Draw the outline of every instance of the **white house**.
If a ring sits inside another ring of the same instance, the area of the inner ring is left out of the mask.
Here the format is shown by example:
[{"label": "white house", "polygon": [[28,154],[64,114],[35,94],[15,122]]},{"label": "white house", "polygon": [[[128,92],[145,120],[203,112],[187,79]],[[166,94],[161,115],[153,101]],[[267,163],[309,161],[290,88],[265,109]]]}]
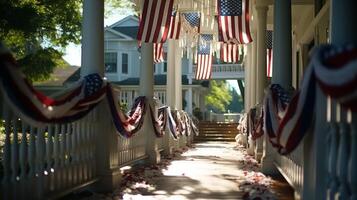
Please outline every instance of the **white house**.
[{"label": "white house", "polygon": [[[120,95],[119,99],[130,106],[133,102],[134,98],[138,96],[140,71],[140,52],[138,40],[136,39],[139,23],[138,17],[133,16],[129,16],[109,26],[105,27],[104,45],[105,55],[105,75],[108,80],[118,85],[120,91]],[[192,80],[192,69],[189,71],[190,61],[184,56],[182,59],[182,96],[186,98],[182,100],[184,109],[190,113],[196,107],[200,107],[202,112],[204,110],[204,95],[207,91],[208,83],[207,81],[198,81]],[[160,99],[162,104],[166,104],[166,81],[167,64],[166,57],[164,62],[156,64],[154,70],[155,80],[154,93],[156,97]],[[192,90],[192,98],[189,99],[188,90]],[[163,48],[166,56],[167,46],[166,43]],[[191,102],[192,106],[186,106]]]}]

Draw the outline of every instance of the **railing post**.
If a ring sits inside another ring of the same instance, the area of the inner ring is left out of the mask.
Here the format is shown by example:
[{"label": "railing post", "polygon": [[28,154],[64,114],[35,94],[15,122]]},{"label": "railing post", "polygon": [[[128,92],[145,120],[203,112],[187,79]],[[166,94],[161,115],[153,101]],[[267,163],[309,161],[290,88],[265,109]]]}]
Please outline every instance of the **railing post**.
[{"label": "railing post", "polygon": [[[103,191],[110,191],[119,184],[121,177],[116,154],[117,153],[118,137],[114,130],[112,122],[108,117],[109,111],[106,102],[101,102],[95,110],[99,120],[96,121],[95,136],[95,145],[96,149],[95,153],[96,161],[96,174],[99,179],[94,190]],[[81,75],[84,76],[93,73],[97,73],[102,76],[104,75],[104,0],[83,0],[83,14],[82,37],[82,62]],[[79,132],[73,133],[79,135],[81,130]],[[80,174],[77,178],[81,178]]]},{"label": "railing post", "polygon": [[154,89],[154,80],[153,47],[153,43],[142,43],[141,52],[141,58],[140,81],[140,94],[145,96],[148,104],[144,120],[144,123],[142,128],[141,133],[146,135],[146,152],[148,156],[148,160],[150,164],[156,164],[160,162],[160,154],[158,148],[158,144],[159,140],[156,136],[153,129],[151,115],[149,110],[151,105],[155,106],[153,101]]}]

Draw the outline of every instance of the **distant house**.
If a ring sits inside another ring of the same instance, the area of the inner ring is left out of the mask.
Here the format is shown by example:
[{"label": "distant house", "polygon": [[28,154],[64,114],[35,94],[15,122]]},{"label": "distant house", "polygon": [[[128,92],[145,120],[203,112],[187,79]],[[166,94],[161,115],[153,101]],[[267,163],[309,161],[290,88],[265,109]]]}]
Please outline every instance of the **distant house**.
[{"label": "distant house", "polygon": [[[104,45],[105,53],[105,75],[108,80],[118,85],[120,89],[119,99],[124,103],[131,105],[134,98],[138,96],[139,88],[140,66],[140,52],[138,48],[138,42],[136,38],[138,30],[139,21],[137,17],[133,16],[129,16],[109,26],[105,27]],[[193,75],[188,73],[188,59],[183,58],[182,65],[182,81],[183,97],[186,97],[183,101],[184,107],[188,102],[192,102],[193,108],[199,105],[199,97],[203,98],[202,93],[208,86],[207,82],[201,82],[189,80]],[[166,60],[164,62],[156,64],[154,68],[154,76],[155,80],[154,95],[160,99],[162,104],[166,104],[166,80],[167,64]],[[192,100],[188,99],[187,91],[190,87],[192,90]],[[165,53],[168,47],[164,44],[164,51]]]}]

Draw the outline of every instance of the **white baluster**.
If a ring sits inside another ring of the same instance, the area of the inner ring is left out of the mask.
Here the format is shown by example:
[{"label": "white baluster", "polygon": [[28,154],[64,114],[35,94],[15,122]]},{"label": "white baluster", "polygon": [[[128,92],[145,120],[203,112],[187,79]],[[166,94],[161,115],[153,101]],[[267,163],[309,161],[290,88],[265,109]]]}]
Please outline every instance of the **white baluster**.
[{"label": "white baluster", "polygon": [[77,161],[78,165],[77,164],[78,176],[78,180],[76,181],[81,182],[83,180],[82,171],[83,173],[82,166],[82,149],[82,145],[81,136],[83,129],[83,123],[82,125],[81,121],[77,121],[78,127],[76,135],[77,139],[76,142],[77,149],[76,153],[77,157]]},{"label": "white baluster", "polygon": [[349,164],[349,180],[351,191],[351,195],[350,200],[357,200],[357,155],[357,114],[355,113],[351,116],[352,118],[350,127],[351,131],[351,154]]},{"label": "white baluster", "polygon": [[26,183],[27,167],[28,147],[27,142],[27,131],[28,125],[26,125],[24,121],[22,121],[21,126],[21,131],[22,135],[20,147],[20,166],[21,174],[20,172],[21,190],[21,199],[24,199],[26,194],[26,189],[28,185],[27,181]]},{"label": "white baluster", "polygon": [[336,194],[335,199],[343,200],[348,198],[349,196],[348,185],[347,181],[348,169],[349,147],[349,133],[348,129],[349,129],[348,125],[344,122],[340,122],[339,124],[340,128],[340,137],[337,164],[337,172],[340,185],[338,189],[338,193]]},{"label": "white baluster", "polygon": [[13,126],[13,138],[11,152],[11,160],[12,182],[17,182],[19,179],[18,173],[19,169],[19,154],[18,135],[18,120],[16,116],[13,116],[12,120]]},{"label": "white baluster", "polygon": [[66,144],[67,150],[66,148],[67,156],[66,164],[67,168],[66,170],[67,172],[67,177],[68,185],[72,185],[72,168],[73,164],[72,159],[73,159],[72,150],[72,137],[73,131],[72,129],[73,125],[74,124],[71,123],[67,124],[67,131]]},{"label": "white baluster", "polygon": [[36,142],[36,176],[38,177],[37,182],[37,197],[39,198],[43,198],[43,192],[44,188],[43,179],[44,170],[45,152],[45,140],[44,136],[45,132],[43,128],[37,128],[36,135],[37,135]]},{"label": "white baluster", "polygon": [[2,183],[4,194],[1,194],[2,198],[7,199],[11,199],[9,190],[10,186],[11,168],[11,145],[10,136],[11,132],[10,127],[11,127],[11,123],[10,118],[11,120],[10,112],[5,103],[3,103],[3,110],[5,126],[5,136],[4,147],[3,162],[2,160],[3,168],[3,178]]},{"label": "white baluster", "polygon": [[66,161],[66,138],[67,140],[66,126],[67,125],[63,124],[61,126],[61,132],[60,139],[61,137],[60,146],[60,155],[61,175],[61,188],[63,188],[65,187],[67,183],[66,176],[66,165],[65,167]]},{"label": "white baluster", "polygon": [[78,182],[78,166],[77,151],[78,145],[77,147],[77,142],[78,126],[78,122],[74,122],[73,124],[72,141],[72,155],[73,175],[73,184],[79,183]]},{"label": "white baluster", "polygon": [[60,131],[60,125],[56,124],[54,128],[55,128],[54,131],[54,166],[53,165],[55,176],[55,186],[57,189],[60,188],[60,153],[60,141],[59,137]]},{"label": "white baluster", "polygon": [[54,157],[53,159],[54,151],[54,128],[56,128],[52,125],[49,125],[48,128],[48,132],[46,146],[46,175],[48,176],[47,179],[47,183],[46,183],[49,188],[50,192],[54,190],[54,181],[53,177],[54,177],[53,171]]},{"label": "white baluster", "polygon": [[46,157],[47,168],[46,170],[49,175],[51,173],[52,165],[53,145],[54,127],[52,126],[48,126],[48,132],[46,146],[46,153],[47,159]]},{"label": "white baluster", "polygon": [[36,142],[35,135],[35,127],[31,126],[30,129],[30,137],[28,157],[29,157],[29,177],[31,178],[35,177],[36,171],[36,147],[35,140]]}]

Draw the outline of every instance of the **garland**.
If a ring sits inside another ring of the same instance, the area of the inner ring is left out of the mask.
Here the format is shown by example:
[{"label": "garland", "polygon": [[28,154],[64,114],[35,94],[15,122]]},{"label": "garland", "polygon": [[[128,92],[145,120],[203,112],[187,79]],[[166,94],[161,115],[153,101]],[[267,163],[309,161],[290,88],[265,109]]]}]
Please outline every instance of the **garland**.
[{"label": "garland", "polygon": [[267,133],[273,146],[277,148],[280,154],[287,154],[294,150],[299,144],[304,136],[311,126],[314,118],[316,97],[316,86],[318,85],[325,94],[337,100],[345,109],[349,109],[355,113],[357,109],[357,49],[353,47],[349,46],[342,48],[330,45],[326,45],[317,48],[313,56],[302,83],[301,90],[297,91],[291,99],[285,90],[278,85],[271,85],[268,89],[264,102],[265,117],[264,118],[264,126]]}]

